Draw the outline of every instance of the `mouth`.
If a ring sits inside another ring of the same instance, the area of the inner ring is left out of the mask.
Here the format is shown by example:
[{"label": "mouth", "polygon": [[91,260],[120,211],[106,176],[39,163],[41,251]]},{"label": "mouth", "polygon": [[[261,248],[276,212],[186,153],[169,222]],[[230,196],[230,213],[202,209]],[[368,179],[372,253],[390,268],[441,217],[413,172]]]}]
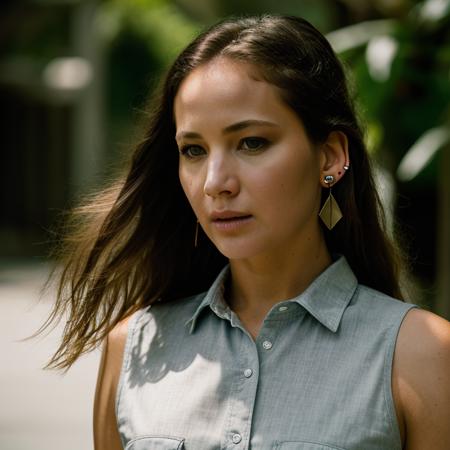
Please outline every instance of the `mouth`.
[{"label": "mouth", "polygon": [[252,217],[251,215],[244,215],[242,216],[236,216],[225,218],[219,218],[213,219],[213,222],[220,222],[224,223],[236,221],[244,220],[248,219]]},{"label": "mouth", "polygon": [[229,209],[231,210],[216,210],[211,212],[210,215],[210,219],[213,221],[217,221],[236,220],[244,217],[247,218],[251,215],[241,211],[233,210]]},{"label": "mouth", "polygon": [[223,233],[230,233],[234,234],[244,229],[253,221],[253,215],[238,215],[240,216],[224,217],[217,217],[212,220],[212,223],[217,230]]}]

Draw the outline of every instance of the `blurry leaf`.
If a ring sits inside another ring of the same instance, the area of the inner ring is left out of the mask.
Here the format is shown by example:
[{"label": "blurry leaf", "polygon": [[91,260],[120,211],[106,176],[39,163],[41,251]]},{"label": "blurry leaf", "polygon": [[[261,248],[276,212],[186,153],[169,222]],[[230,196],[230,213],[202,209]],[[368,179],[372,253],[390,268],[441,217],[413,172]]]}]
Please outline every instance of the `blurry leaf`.
[{"label": "blurry leaf", "polygon": [[390,33],[394,29],[396,22],[395,20],[387,19],[363,22],[333,31],[327,34],[326,36],[333,48],[338,53],[342,53],[367,44],[372,38]]},{"label": "blurry leaf", "polygon": [[115,39],[123,29],[129,29],[138,38],[149,47],[149,51],[159,59],[161,66],[165,66],[171,62],[180,49],[186,45],[198,32],[198,25],[189,20],[178,8],[166,0],[129,0],[125,2],[117,0],[106,2],[101,13],[100,23],[107,36]]},{"label": "blurry leaf", "polygon": [[450,143],[450,127],[437,127],[427,131],[408,151],[403,158],[397,170],[397,176],[400,181],[409,181],[416,177],[427,165],[432,159],[438,151]]},{"label": "blurry leaf", "polygon": [[413,12],[414,13],[417,21],[425,24],[432,25],[445,19],[449,17],[450,13],[450,0],[427,0],[417,5]]},{"label": "blurry leaf", "polygon": [[381,146],[383,139],[383,127],[381,123],[374,121],[368,122],[367,130],[367,134],[366,138],[368,151],[372,154],[376,152],[377,149]]}]

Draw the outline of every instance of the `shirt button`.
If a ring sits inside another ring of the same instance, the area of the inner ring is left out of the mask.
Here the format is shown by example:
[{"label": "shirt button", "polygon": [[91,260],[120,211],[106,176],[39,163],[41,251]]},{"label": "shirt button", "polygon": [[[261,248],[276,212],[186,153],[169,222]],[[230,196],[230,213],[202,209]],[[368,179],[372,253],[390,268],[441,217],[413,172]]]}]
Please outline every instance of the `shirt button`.
[{"label": "shirt button", "polygon": [[236,433],[232,437],[232,441],[234,444],[238,444],[242,439],[241,435]]},{"label": "shirt button", "polygon": [[244,371],[244,376],[247,378],[251,377],[253,373],[252,369],[249,369],[249,368]]},{"label": "shirt button", "polygon": [[289,309],[288,308],[287,306],[280,306],[279,309],[280,312],[283,312]]},{"label": "shirt button", "polygon": [[264,349],[268,350],[272,348],[272,344],[271,342],[266,340],[267,341],[264,341],[262,345]]}]

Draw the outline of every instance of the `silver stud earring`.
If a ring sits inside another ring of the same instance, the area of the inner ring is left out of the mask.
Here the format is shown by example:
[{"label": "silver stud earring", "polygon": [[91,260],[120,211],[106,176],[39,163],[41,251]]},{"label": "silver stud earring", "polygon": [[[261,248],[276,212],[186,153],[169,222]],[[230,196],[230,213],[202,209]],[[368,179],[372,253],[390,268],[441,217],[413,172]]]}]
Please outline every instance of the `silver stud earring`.
[{"label": "silver stud earring", "polygon": [[324,181],[325,183],[330,185],[334,183],[334,176],[332,175],[327,175],[324,177]]}]

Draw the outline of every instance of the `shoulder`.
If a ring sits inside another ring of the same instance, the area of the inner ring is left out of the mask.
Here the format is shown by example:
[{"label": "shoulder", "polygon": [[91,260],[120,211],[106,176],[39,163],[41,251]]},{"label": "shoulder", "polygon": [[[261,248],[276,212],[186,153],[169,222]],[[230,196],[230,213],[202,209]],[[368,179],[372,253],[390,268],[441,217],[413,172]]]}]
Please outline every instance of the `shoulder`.
[{"label": "shoulder", "polygon": [[128,334],[129,323],[132,316],[126,318],[117,324],[110,332],[107,337],[104,350],[106,354],[108,366],[112,368],[115,372],[120,370],[122,363],[125,346]]},{"label": "shoulder", "polygon": [[132,317],[131,316],[124,319],[115,326],[108,334],[104,342],[101,361],[99,371],[99,377],[98,382],[104,385],[117,385],[122,365],[123,358],[128,332],[129,323]]},{"label": "shoulder", "polygon": [[[400,328],[397,341],[395,357],[399,369],[403,378],[417,385],[429,381],[438,381],[440,373],[443,369],[450,370],[450,323],[441,317],[429,311],[414,308],[410,311],[406,315]],[[427,363],[426,367],[422,366]]]},{"label": "shoulder", "polygon": [[418,309],[412,309],[406,314],[399,331],[394,357],[393,384],[393,389],[404,424],[406,435],[407,449],[412,450],[426,448],[432,448],[437,450],[450,448],[450,431],[448,425],[448,417],[450,413],[450,381],[449,377],[450,369],[450,323],[437,315],[427,311]]},{"label": "shoulder", "polygon": [[417,347],[413,350],[412,346],[408,348],[416,353],[423,353],[424,357],[428,352],[423,352],[427,346],[434,346],[438,347],[442,345],[446,346],[450,344],[450,322],[443,318],[431,312],[421,309],[412,309],[406,316],[403,322],[399,335],[399,339],[416,341]]},{"label": "shoulder", "polygon": [[121,446],[116,424],[115,407],[115,400],[122,364],[125,346],[127,338],[129,321],[132,317],[128,317],[117,324],[110,332],[105,340],[98,374],[94,405],[94,440],[96,449],[105,449],[114,450],[122,448]]},{"label": "shoulder", "polygon": [[123,358],[128,332],[128,327],[132,316],[131,316],[124,319],[115,326],[108,334],[104,342],[101,361],[100,364],[97,388],[108,385],[109,389],[113,384],[117,385],[118,379],[120,374]]},{"label": "shoulder", "polygon": [[425,310],[417,309],[412,309],[405,317],[399,331],[396,348],[395,359],[398,364],[399,373],[404,380],[414,384],[415,386],[435,390],[437,384],[425,386],[427,382],[440,382],[443,369],[447,371],[444,384],[449,384],[447,376],[450,371],[450,323],[446,320],[435,314]]}]

